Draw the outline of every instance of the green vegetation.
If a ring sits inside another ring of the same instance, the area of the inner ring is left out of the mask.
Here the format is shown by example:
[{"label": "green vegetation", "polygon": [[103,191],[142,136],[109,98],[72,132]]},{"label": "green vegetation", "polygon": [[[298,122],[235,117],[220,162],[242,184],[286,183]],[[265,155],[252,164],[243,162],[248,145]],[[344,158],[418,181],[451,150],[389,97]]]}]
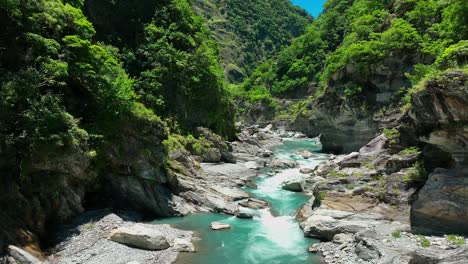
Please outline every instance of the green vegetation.
[{"label": "green vegetation", "polygon": [[396,239],[401,238],[401,231],[396,231],[392,232],[392,237]]},{"label": "green vegetation", "polygon": [[209,142],[203,137],[196,138],[192,135],[184,136],[178,134],[170,133],[168,139],[162,141],[168,151],[172,151],[180,149],[185,149],[194,155],[200,156],[204,153],[206,153],[209,148],[213,147],[213,143]]},{"label": "green vegetation", "polygon": [[[467,36],[466,32],[467,18],[468,2],[461,0],[438,1],[434,0],[330,0],[325,3],[325,10],[308,28],[305,34],[295,39],[290,46],[281,51],[278,55],[259,66],[241,86],[243,100],[255,100],[276,97],[296,98],[304,95],[315,95],[310,101],[315,102],[325,95],[329,95],[337,101],[344,100],[356,109],[376,112],[386,107],[398,107],[403,110],[408,110],[411,105],[411,95],[423,86],[421,82],[439,72],[451,68],[462,68],[467,66]],[[395,84],[381,84],[382,76],[386,76],[391,72]],[[379,99],[374,96],[380,92],[390,92],[387,98]]]},{"label": "green vegetation", "polygon": [[318,197],[316,197],[319,201],[323,201],[327,196],[327,193],[323,192],[320,192],[318,195]]},{"label": "green vegetation", "polygon": [[408,156],[415,154],[419,154],[420,152],[419,148],[415,147],[411,147],[407,148],[403,150],[396,154],[396,155],[401,157]]},{"label": "green vegetation", "polygon": [[[167,137],[165,124],[180,128],[179,134],[188,135],[181,140],[184,146],[194,153],[202,153],[208,146],[206,140],[189,136],[195,128],[201,126],[210,128],[224,137],[234,137],[234,108],[221,65],[218,47],[203,19],[195,14],[187,0],[99,1],[37,0],[0,0],[0,150],[0,169],[5,172],[0,179],[0,186],[9,186],[0,195],[0,206],[6,214],[19,215],[21,219],[43,219],[60,206],[66,191],[62,185],[69,173],[80,173],[76,184],[84,184],[84,173],[92,175],[86,184],[92,185],[100,179],[110,152],[115,152],[115,159],[120,159],[124,135],[129,142],[139,141],[150,142],[154,148],[140,148],[135,151],[153,158],[154,163],[165,149],[159,143]],[[173,147],[172,135],[167,146]]]},{"label": "green vegetation", "polygon": [[425,248],[430,247],[431,244],[429,240],[423,235],[418,235],[418,239],[420,243],[421,246]]},{"label": "green vegetation", "polygon": [[389,140],[390,144],[396,144],[398,141],[400,136],[400,132],[395,128],[389,129],[385,128],[383,131],[383,133]]},{"label": "green vegetation", "polygon": [[421,162],[419,161],[414,164],[403,178],[403,181],[407,183],[413,182],[424,181],[426,178],[427,180],[427,173],[425,169],[424,164]]},{"label": "green vegetation", "polygon": [[461,246],[465,244],[465,240],[464,237],[451,234],[452,235],[447,235],[447,238],[446,236],[447,241],[455,245]]},{"label": "green vegetation", "polygon": [[222,63],[229,81],[236,83],[240,82],[251,74],[259,64],[273,57],[285,47],[289,45],[293,39],[305,33],[307,25],[313,20],[304,11],[285,0],[253,0],[249,1],[239,0],[196,0],[193,6],[197,13],[205,18],[220,47]]}]

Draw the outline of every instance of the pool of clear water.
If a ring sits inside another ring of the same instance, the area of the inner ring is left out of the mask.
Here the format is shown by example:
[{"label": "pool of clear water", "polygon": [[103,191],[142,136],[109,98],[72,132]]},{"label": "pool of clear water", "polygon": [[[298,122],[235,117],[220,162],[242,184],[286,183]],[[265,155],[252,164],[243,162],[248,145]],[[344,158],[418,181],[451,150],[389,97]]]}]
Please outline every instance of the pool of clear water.
[{"label": "pool of clear water", "polygon": [[[297,221],[294,216],[298,209],[306,203],[309,197],[302,193],[295,193],[281,189],[281,185],[285,180],[300,176],[299,168],[283,170],[274,176],[267,176],[265,171],[257,177],[256,181],[259,186],[255,189],[245,188],[244,190],[250,193],[255,197],[269,201],[272,208],[258,210],[242,209],[251,212],[255,215],[253,219],[241,219],[231,216],[212,213],[205,213],[192,215],[181,218],[170,218],[154,220],[154,224],[169,224],[180,229],[194,231],[201,240],[196,243],[197,253],[185,253],[180,255],[176,263],[191,264],[261,264],[265,263],[274,264],[318,263],[316,256],[307,251],[308,246],[312,245],[316,240],[304,237]],[[299,140],[285,140],[283,144],[278,146],[273,149],[277,158],[295,160],[303,167],[313,168],[326,159],[328,155],[319,153],[322,148],[311,141]],[[215,221],[231,224],[231,230],[212,231],[209,224]],[[300,154],[305,149],[317,155],[307,160],[302,158]]]}]

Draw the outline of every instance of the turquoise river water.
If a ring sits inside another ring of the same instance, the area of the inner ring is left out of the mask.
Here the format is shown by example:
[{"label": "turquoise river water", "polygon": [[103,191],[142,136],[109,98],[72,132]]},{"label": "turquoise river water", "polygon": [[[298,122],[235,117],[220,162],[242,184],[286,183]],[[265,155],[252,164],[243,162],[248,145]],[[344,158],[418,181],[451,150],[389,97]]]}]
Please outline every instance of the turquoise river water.
[{"label": "turquoise river water", "polygon": [[[297,221],[294,216],[298,209],[308,201],[309,197],[301,193],[295,193],[281,189],[281,185],[285,180],[300,176],[299,169],[286,169],[273,176],[266,176],[265,171],[256,178],[257,189],[243,188],[253,196],[270,202],[270,208],[259,210],[241,209],[255,214],[254,219],[240,219],[233,216],[213,213],[207,213],[197,214],[181,218],[170,218],[153,221],[156,224],[167,224],[180,229],[194,231],[201,240],[196,242],[197,253],[185,253],[180,255],[176,263],[183,264],[275,264],[318,263],[315,256],[307,251],[308,246],[312,245],[316,240],[304,237]],[[292,159],[297,161],[301,167],[313,168],[326,159],[328,155],[319,153],[321,148],[312,141],[285,140],[283,144],[273,149],[276,157],[283,159]],[[232,226],[230,230],[212,231],[209,224],[214,221],[227,223]],[[315,152],[316,156],[307,160],[302,158],[299,153],[305,150]]]}]

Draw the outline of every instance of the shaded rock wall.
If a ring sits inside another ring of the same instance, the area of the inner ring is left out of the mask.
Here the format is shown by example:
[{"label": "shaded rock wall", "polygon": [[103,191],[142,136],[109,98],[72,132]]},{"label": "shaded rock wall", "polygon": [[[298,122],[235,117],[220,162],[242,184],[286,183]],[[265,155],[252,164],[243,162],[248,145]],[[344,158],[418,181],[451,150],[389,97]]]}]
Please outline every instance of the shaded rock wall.
[{"label": "shaded rock wall", "polygon": [[412,108],[409,113],[415,129],[418,140],[437,147],[450,155],[452,161],[442,168],[436,169],[429,175],[429,179],[419,193],[417,198],[412,207],[411,214],[413,228],[421,232],[440,233],[449,233],[468,234],[468,226],[465,221],[468,217],[468,77],[466,73],[459,71],[452,71],[440,75],[427,82],[425,89],[412,96]]}]

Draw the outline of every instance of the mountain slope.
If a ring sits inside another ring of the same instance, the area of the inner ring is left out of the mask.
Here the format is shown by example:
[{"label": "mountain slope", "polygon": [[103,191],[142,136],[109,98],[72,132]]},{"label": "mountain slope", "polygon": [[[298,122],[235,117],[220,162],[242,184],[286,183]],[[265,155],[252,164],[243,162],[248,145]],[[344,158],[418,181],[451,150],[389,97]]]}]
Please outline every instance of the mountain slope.
[{"label": "mountain slope", "polygon": [[[412,88],[426,75],[449,68],[466,66],[466,55],[467,25],[466,16],[468,5],[466,1],[454,0],[446,1],[382,0],[377,1],[361,0],[329,0],[325,5],[325,11],[312,24],[305,35],[298,38],[278,55],[277,59],[269,60],[259,67],[255,71],[236,92],[245,104],[246,114],[252,109],[252,105],[262,101],[267,113],[275,112],[278,119],[285,117],[298,127],[313,136],[323,132],[326,146],[336,150],[353,151],[369,141],[382,126],[392,126],[392,114],[398,115],[399,109],[407,109]],[[285,111],[272,97],[287,98],[309,98],[310,103],[297,104]]]},{"label": "mountain slope", "polygon": [[195,0],[193,5],[195,12],[204,17],[220,48],[223,65],[227,79],[231,82],[239,82],[251,74],[254,69],[262,62],[273,57],[282,49],[291,43],[292,39],[305,33],[305,29],[312,19],[305,11],[293,5],[287,0],[254,0],[250,1],[234,0]]}]

